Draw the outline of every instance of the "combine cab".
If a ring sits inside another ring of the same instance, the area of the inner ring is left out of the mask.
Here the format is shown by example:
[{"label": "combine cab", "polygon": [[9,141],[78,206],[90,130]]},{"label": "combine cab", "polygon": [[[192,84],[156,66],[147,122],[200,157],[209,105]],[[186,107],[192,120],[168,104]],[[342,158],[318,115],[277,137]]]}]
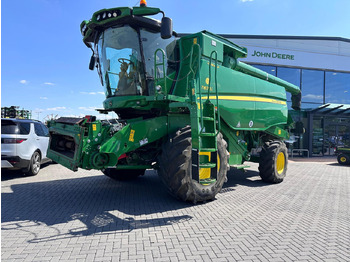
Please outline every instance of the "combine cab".
[{"label": "combine cab", "polygon": [[[141,6],[132,8],[127,7],[104,9],[94,13],[90,20],[83,21],[80,27],[85,45],[93,50],[89,68],[96,68],[106,95],[101,113],[115,112],[119,118],[112,121],[101,121],[92,116],[84,118],[62,118],[49,122],[51,139],[48,155],[51,159],[75,171],[79,168],[101,170],[105,175],[117,179],[127,179],[143,175],[146,169],[157,169],[160,177],[172,195],[184,201],[199,202],[214,199],[226,180],[226,175],[230,166],[237,169],[246,168],[245,161],[259,162],[260,177],[266,182],[277,183],[282,181],[286,175],[288,159],[286,146],[283,141],[289,137],[288,128],[291,123],[286,102],[286,91],[292,94],[292,108],[299,110],[301,94],[299,88],[293,85],[239,61],[247,56],[247,50],[215,34],[204,31],[178,38],[172,27],[172,22],[159,8],[146,7],[144,1]],[[148,16],[163,14],[162,20],[158,21]]]}]

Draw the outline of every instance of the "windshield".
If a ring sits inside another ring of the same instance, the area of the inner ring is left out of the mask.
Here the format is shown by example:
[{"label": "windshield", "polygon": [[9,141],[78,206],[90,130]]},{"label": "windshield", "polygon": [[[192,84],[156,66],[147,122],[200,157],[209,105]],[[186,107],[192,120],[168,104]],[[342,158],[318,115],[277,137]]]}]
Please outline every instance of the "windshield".
[{"label": "windshield", "polygon": [[[154,84],[155,80],[165,77],[164,72],[167,68],[167,57],[172,57],[175,46],[175,37],[165,40],[160,37],[160,33],[153,33],[141,28],[139,34],[136,30],[126,24],[125,26],[106,29],[100,36],[96,46],[98,57],[98,70],[107,96],[138,95],[154,95]],[[157,66],[155,68],[155,53],[158,48],[164,51],[157,50],[156,57]],[[143,55],[141,54],[140,43],[141,39]],[[165,55],[163,58],[163,51]]]},{"label": "windshield", "polygon": [[128,26],[116,28],[110,28],[104,31],[101,35],[97,45],[99,60],[99,72],[106,91],[106,96],[121,95],[142,95],[145,88],[144,74],[143,72],[141,54],[139,44],[139,39],[136,30]]}]

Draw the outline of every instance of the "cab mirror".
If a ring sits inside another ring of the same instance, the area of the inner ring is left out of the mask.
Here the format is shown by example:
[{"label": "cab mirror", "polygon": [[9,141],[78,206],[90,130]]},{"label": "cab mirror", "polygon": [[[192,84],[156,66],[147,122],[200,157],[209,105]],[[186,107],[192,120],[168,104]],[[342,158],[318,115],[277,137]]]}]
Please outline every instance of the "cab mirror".
[{"label": "cab mirror", "polygon": [[92,55],[90,60],[89,67],[90,70],[94,70],[96,60],[94,55]]},{"label": "cab mirror", "polygon": [[163,17],[161,23],[161,38],[163,39],[167,39],[171,37],[173,32],[173,28],[172,19],[168,17]]}]

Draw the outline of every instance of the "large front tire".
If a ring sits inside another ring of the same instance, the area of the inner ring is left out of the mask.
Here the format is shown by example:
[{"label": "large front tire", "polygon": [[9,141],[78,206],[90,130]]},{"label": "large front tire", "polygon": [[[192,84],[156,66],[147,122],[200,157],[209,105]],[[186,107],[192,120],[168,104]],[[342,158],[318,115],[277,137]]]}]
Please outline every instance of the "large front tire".
[{"label": "large front tire", "polygon": [[228,162],[228,153],[226,149],[227,145],[220,133],[217,138],[218,150],[218,154],[220,165],[216,180],[214,183],[203,185],[192,179],[192,153],[191,132],[191,128],[188,126],[179,130],[169,139],[163,144],[162,153],[159,158],[159,169],[158,173],[162,181],[172,195],[181,200],[196,203],[215,199],[216,194],[221,190],[223,183],[227,180]]},{"label": "large front tire", "polygon": [[144,175],[145,171],[145,169],[123,169],[109,168],[104,169],[106,170],[102,170],[103,174],[115,180],[122,181],[132,180],[142,175]]},{"label": "large front tire", "polygon": [[265,143],[260,154],[260,159],[259,166],[260,176],[264,182],[273,183],[278,183],[282,182],[286,175],[288,162],[288,155],[286,145],[281,141],[275,140],[277,141],[272,141]]}]

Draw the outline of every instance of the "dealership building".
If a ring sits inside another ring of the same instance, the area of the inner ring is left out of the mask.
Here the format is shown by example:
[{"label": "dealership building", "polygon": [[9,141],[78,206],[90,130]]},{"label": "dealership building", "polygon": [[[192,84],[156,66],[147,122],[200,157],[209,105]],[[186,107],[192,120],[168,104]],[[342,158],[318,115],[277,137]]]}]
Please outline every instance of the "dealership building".
[{"label": "dealership building", "polygon": [[[288,36],[226,35],[221,35],[235,43],[248,48],[248,57],[240,60],[300,87],[302,92],[302,112],[291,112],[295,121],[302,121],[306,130],[306,134],[293,136],[291,148],[308,150],[311,156],[330,155],[334,154],[334,146],[350,145],[350,39],[335,37],[310,37]],[[288,94],[287,102],[290,109],[291,103],[291,98]]]}]

